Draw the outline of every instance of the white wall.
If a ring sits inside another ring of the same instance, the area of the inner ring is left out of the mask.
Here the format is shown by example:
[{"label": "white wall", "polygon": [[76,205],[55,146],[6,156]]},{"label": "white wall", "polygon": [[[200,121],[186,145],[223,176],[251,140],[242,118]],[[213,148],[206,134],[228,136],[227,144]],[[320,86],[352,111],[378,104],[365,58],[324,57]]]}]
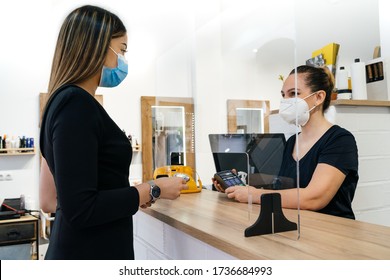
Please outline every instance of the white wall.
[{"label": "white wall", "polygon": [[359,156],[359,181],[355,196],[353,203],[353,208],[358,220],[390,226],[390,175],[388,171],[390,164],[390,145],[386,144],[390,142],[390,108],[384,108],[356,107],[349,108],[346,106],[337,106],[337,123],[351,131],[354,135],[357,141]]},{"label": "white wall", "polygon": [[[366,0],[325,0],[321,1],[303,0],[298,0],[296,3],[296,18],[298,58],[298,63],[303,63],[313,51],[333,42],[340,44],[338,62],[339,66],[345,66],[348,71],[355,58],[360,58],[362,62],[372,59],[374,48],[380,45],[379,10],[378,5],[378,0],[374,1]],[[317,5],[313,4],[317,2]]]},{"label": "white wall", "polygon": [[[8,4],[1,3],[3,15],[0,19],[0,26],[2,37],[0,48],[0,134],[11,136],[20,136],[24,135],[34,137],[37,144],[38,138],[38,111],[39,105],[38,94],[46,89],[50,69],[51,57],[54,49],[55,37],[58,28],[57,21],[53,19],[54,15],[49,1],[43,1],[36,3],[29,1],[16,2],[11,0]],[[28,197],[32,197],[37,203],[38,187],[38,156],[26,156],[10,157],[0,157],[0,172],[6,171],[12,173],[14,181],[0,181],[0,201],[6,197],[18,197],[23,193]]]},{"label": "white wall", "polygon": [[[379,45],[378,6],[377,1],[365,0],[298,0],[294,1],[284,0],[269,1],[251,0],[148,0],[144,1],[130,0],[113,0],[109,2],[103,0],[85,1],[46,0],[38,1],[20,0],[1,5],[4,12],[0,20],[0,28],[3,39],[0,45],[0,134],[19,135],[30,135],[38,141],[39,134],[38,121],[38,94],[46,91],[57,34],[61,23],[70,10],[83,4],[96,4],[117,13],[129,29],[129,75],[122,85],[113,89],[99,89],[98,93],[104,94],[104,106],[121,128],[141,140],[140,96],[170,96],[193,97],[195,101],[196,148],[197,170],[204,184],[208,184],[214,170],[207,134],[226,132],[226,99],[267,99],[271,101],[271,109],[278,109],[281,82],[278,78],[279,74],[287,75],[294,63],[301,64],[311,56],[311,52],[331,42],[341,43],[340,62],[347,64],[356,56],[366,60],[372,55],[373,47]],[[6,197],[17,197],[22,193],[33,198],[38,206],[38,193],[39,155],[31,157],[0,157],[0,172],[11,171],[15,179],[10,182],[0,182],[0,200]],[[141,154],[135,153],[131,169],[131,177],[140,178],[142,173]]]}]

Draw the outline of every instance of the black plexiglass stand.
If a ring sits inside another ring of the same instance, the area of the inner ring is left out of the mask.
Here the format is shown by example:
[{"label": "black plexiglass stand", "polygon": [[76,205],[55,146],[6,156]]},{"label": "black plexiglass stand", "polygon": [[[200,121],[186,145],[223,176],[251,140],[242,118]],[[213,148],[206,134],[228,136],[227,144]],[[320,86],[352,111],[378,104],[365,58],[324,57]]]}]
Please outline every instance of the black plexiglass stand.
[{"label": "black plexiglass stand", "polygon": [[258,218],[256,222],[245,230],[245,237],[274,233],[288,231],[297,230],[297,224],[288,220],[284,215],[282,211],[281,202],[281,197],[279,193],[269,193],[267,194],[262,194],[260,200],[261,198],[261,210]]}]

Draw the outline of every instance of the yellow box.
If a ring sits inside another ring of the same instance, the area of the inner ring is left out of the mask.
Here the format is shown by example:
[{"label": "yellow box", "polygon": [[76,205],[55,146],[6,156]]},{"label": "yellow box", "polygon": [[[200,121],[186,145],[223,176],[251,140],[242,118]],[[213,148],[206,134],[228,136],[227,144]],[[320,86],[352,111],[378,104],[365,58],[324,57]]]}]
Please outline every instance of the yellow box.
[{"label": "yellow box", "polygon": [[340,45],[336,43],[331,43],[320,49],[315,51],[312,53],[312,57],[315,57],[321,54],[322,54],[326,65],[335,65],[336,63],[337,56],[339,49]]}]

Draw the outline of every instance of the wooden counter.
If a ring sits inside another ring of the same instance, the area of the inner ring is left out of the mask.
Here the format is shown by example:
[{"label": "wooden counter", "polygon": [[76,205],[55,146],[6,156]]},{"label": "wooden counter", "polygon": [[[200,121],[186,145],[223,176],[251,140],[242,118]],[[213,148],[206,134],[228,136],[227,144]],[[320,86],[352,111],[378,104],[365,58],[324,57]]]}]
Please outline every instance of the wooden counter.
[{"label": "wooden counter", "polygon": [[[200,193],[184,194],[175,201],[159,200],[151,207],[142,211],[175,228],[195,238],[229,254],[239,259],[386,259],[390,259],[390,227],[381,226],[322,214],[310,211],[301,211],[300,225],[300,238],[298,239],[298,231],[294,231],[250,237],[244,237],[244,230],[257,219],[260,209],[260,205],[252,205],[251,219],[249,219],[248,205],[236,202],[227,198],[225,194],[204,190]],[[297,222],[297,210],[283,209],[284,214],[290,221]]]}]

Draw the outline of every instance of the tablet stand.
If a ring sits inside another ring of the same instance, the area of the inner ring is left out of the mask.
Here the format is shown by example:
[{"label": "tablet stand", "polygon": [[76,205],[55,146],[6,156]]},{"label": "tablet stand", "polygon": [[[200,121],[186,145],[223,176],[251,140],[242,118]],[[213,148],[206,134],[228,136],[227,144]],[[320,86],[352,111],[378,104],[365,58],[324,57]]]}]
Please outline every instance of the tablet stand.
[{"label": "tablet stand", "polygon": [[245,230],[245,237],[281,232],[295,230],[297,230],[297,224],[288,220],[284,215],[282,211],[281,204],[281,195],[278,193],[269,193],[261,195],[261,210],[258,218],[256,222]]}]

